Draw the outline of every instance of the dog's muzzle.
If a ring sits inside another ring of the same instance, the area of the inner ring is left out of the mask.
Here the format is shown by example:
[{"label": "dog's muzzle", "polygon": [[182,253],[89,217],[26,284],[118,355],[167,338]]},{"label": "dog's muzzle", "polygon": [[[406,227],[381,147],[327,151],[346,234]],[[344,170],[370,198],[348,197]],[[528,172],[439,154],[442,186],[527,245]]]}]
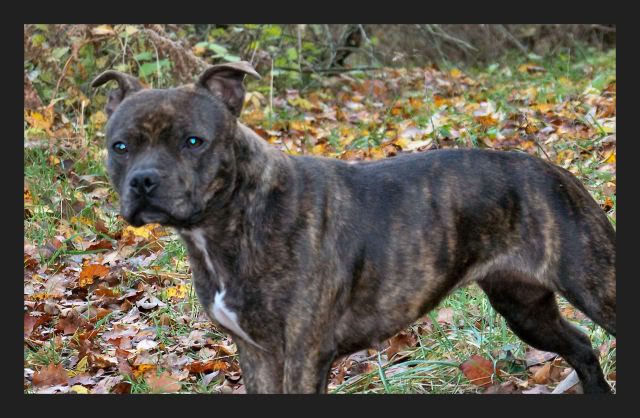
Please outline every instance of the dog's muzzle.
[{"label": "dog's muzzle", "polygon": [[158,170],[154,169],[142,169],[133,173],[129,181],[129,185],[133,193],[140,197],[144,197],[146,196],[151,197],[154,191],[160,183],[160,174]]}]

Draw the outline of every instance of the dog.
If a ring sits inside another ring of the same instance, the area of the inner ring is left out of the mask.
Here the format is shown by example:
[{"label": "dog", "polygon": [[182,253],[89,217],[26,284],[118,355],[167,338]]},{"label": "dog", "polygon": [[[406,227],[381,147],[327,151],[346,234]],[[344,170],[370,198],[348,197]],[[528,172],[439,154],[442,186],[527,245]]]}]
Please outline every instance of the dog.
[{"label": "dog", "polygon": [[145,89],[135,77],[111,70],[102,73],[91,83],[94,88],[114,79],[119,87],[108,96],[106,129],[107,165],[110,180],[119,194],[121,215],[134,227],[154,222],[174,227],[186,244],[198,300],[214,322],[231,335],[237,345],[247,393],[326,393],[329,370],[335,359],[387,339],[432,309],[454,289],[477,281],[495,308],[524,342],[539,349],[558,353],[576,370],[586,393],[611,393],[588,337],[560,315],[554,296],[559,293],[609,333],[616,335],[616,233],[603,211],[571,172],[524,153],[474,149],[428,151],[369,162],[348,163],[337,159],[288,155],[276,149],[238,121],[244,101],[244,76],[260,77],[247,62],[214,65],[203,72],[195,83],[168,89]]}]

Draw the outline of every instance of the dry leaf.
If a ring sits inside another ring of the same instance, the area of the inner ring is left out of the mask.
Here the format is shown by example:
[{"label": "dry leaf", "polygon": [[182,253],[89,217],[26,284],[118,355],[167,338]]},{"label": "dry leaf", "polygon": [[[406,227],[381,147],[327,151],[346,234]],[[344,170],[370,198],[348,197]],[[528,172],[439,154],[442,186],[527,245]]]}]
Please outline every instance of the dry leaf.
[{"label": "dry leaf", "polygon": [[408,333],[405,331],[397,334],[388,340],[391,344],[387,351],[387,356],[390,361],[394,355],[408,347],[413,347],[417,343],[417,339],[412,333]]},{"label": "dry leaf", "polygon": [[34,373],[32,382],[35,387],[43,387],[57,385],[68,385],[68,375],[61,364],[56,365],[50,364],[44,367],[38,372]]},{"label": "dry leaf", "polygon": [[536,385],[532,388],[527,390],[523,390],[522,393],[525,394],[548,394],[552,392],[544,385],[538,385],[540,384]]},{"label": "dry leaf", "polygon": [[145,381],[149,384],[150,388],[153,392],[176,392],[180,390],[181,386],[179,382],[174,378],[169,374],[171,373],[165,371],[157,377],[154,372],[145,374]]},{"label": "dry leaf", "polygon": [[105,276],[109,272],[109,268],[99,264],[89,264],[82,270],[78,284],[80,287],[84,287],[88,285],[93,283],[94,279]]},{"label": "dry leaf", "polygon": [[492,385],[483,393],[488,394],[509,394],[518,393],[518,388],[515,382],[510,381],[497,385]]},{"label": "dry leaf", "polygon": [[544,384],[548,382],[551,369],[551,363],[546,363],[546,364],[540,367],[536,370],[534,374],[533,379],[536,384]]},{"label": "dry leaf", "polygon": [[478,386],[482,386],[490,384],[493,380],[491,378],[493,374],[500,375],[500,371],[493,366],[493,362],[478,355],[473,355],[471,358],[462,363],[459,367],[467,378],[474,384]]},{"label": "dry leaf", "polygon": [[555,353],[538,350],[534,348],[530,348],[525,355],[525,359],[527,367],[539,364],[544,363],[556,357],[558,355]]},{"label": "dry leaf", "polygon": [[450,307],[442,307],[438,312],[437,319],[436,317],[437,322],[441,324],[452,325],[454,324],[454,309]]}]

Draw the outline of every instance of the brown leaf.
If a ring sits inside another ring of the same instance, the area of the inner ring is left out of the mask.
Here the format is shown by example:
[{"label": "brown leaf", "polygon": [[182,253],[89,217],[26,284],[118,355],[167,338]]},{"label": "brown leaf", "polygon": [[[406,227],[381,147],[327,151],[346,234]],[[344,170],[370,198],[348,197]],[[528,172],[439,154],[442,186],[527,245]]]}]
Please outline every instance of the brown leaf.
[{"label": "brown leaf", "polygon": [[101,296],[114,297],[119,297],[120,295],[116,293],[112,290],[108,288],[101,286],[98,287],[98,288],[93,291],[93,295]]},{"label": "brown leaf", "polygon": [[47,322],[51,319],[51,315],[47,314],[36,316],[32,316],[31,314],[25,313],[24,316],[24,336],[26,337],[30,336],[34,329],[43,324]]},{"label": "brown leaf", "polygon": [[450,307],[444,307],[444,308],[439,309],[438,314],[436,319],[438,323],[450,325],[454,325],[454,309]]},{"label": "brown leaf", "polygon": [[126,359],[126,358],[119,357],[117,358],[118,362],[118,371],[124,375],[131,376],[133,372],[133,370]]},{"label": "brown leaf", "polygon": [[117,384],[112,388],[111,393],[118,394],[130,394],[131,390],[131,383],[127,382],[121,382]]},{"label": "brown leaf", "polygon": [[181,386],[176,379],[173,378],[169,373],[165,371],[160,376],[156,376],[154,371],[144,375],[145,381],[149,384],[150,388],[153,392],[176,392],[180,390]]},{"label": "brown leaf", "polygon": [[483,393],[488,394],[509,394],[518,393],[517,389],[518,389],[516,383],[512,381],[508,381],[498,385],[492,385]]},{"label": "brown leaf", "polygon": [[539,385],[539,384],[528,390],[523,390],[522,393],[525,394],[547,394],[552,392],[544,385]]},{"label": "brown leaf", "polygon": [[102,240],[92,245],[90,245],[87,249],[87,251],[99,249],[112,249],[113,247],[112,243],[108,240]]},{"label": "brown leaf", "polygon": [[105,355],[97,354],[93,353],[89,353],[88,360],[89,364],[94,368],[99,369],[106,369],[113,366],[117,366],[118,364],[117,358]]},{"label": "brown leaf", "polygon": [[493,362],[478,355],[473,355],[471,358],[462,363],[459,367],[467,378],[474,384],[478,386],[482,386],[490,384],[492,382],[491,377],[493,374],[500,375],[500,370],[494,369]]},{"label": "brown leaf", "polygon": [[551,352],[542,351],[532,348],[525,353],[525,359],[527,367],[529,367],[538,364],[544,363],[552,359],[558,355]]},{"label": "brown leaf", "polygon": [[[124,378],[123,376],[108,376],[101,380],[90,392],[92,394],[104,394],[109,393],[111,388],[120,383]],[[116,393],[122,393],[121,391]]]},{"label": "brown leaf", "polygon": [[87,321],[73,308],[66,317],[60,317],[56,326],[56,330],[62,331],[63,335],[69,335],[73,334],[80,328],[93,329],[93,325]]},{"label": "brown leaf", "polygon": [[95,221],[94,226],[96,231],[99,232],[100,232],[106,235],[109,235],[109,231],[102,220],[99,219]]},{"label": "brown leaf", "polygon": [[32,382],[35,387],[43,387],[57,385],[64,385],[68,384],[68,376],[61,363],[57,365],[50,364],[48,366],[44,367],[38,372],[34,374]]},{"label": "brown leaf", "polygon": [[389,360],[397,353],[403,350],[408,347],[413,347],[417,342],[417,338],[411,333],[401,332],[389,339],[390,344],[391,344],[387,351],[387,356]]}]

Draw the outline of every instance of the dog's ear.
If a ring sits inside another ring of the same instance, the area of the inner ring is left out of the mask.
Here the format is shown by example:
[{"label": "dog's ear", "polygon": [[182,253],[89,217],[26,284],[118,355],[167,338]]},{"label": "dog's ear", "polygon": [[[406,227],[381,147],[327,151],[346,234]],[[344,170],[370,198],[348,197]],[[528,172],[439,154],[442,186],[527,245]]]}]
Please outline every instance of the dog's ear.
[{"label": "dog's ear", "polygon": [[143,87],[139,80],[132,76],[127,74],[112,70],[107,70],[95,78],[91,83],[91,87],[95,88],[111,80],[116,80],[118,84],[118,88],[110,93],[105,109],[105,110],[109,118],[118,105],[123,101],[125,97],[133,93],[142,89]]},{"label": "dog's ear", "polygon": [[243,85],[244,76],[248,74],[259,79],[262,78],[247,61],[239,61],[238,62],[226,63],[213,66],[203,72],[196,83],[196,86],[204,88],[224,102],[232,113],[237,117],[240,115],[244,100],[244,95],[245,91]]}]

